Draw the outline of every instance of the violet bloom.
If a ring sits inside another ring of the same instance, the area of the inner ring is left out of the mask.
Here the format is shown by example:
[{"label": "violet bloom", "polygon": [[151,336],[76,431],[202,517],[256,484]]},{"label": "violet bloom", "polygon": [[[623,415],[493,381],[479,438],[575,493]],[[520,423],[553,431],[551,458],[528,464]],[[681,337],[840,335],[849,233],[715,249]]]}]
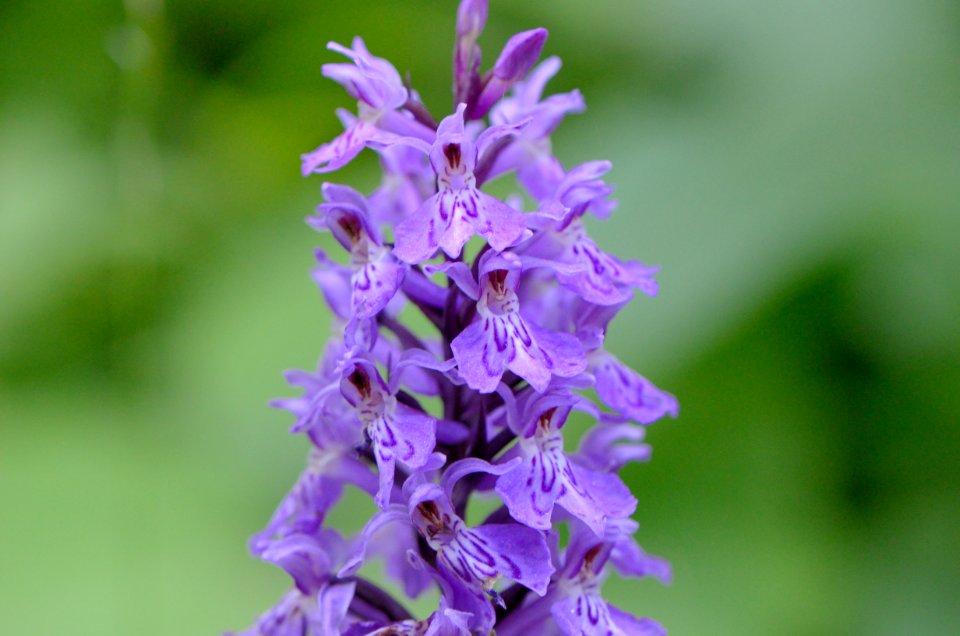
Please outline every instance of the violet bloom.
[{"label": "violet bloom", "polygon": [[559,505],[573,516],[581,520],[598,534],[602,535],[608,518],[625,518],[634,512],[637,502],[628,489],[616,475],[589,469],[579,465],[564,453],[562,429],[568,415],[576,403],[576,398],[565,389],[542,395],[536,394],[529,395],[521,414],[512,418],[511,426],[519,439],[517,447],[522,461],[512,470],[499,477],[496,484],[496,491],[502,498],[513,518],[531,527],[546,530],[553,528],[552,513],[555,505]]},{"label": "violet bloom", "polygon": [[419,468],[425,464],[435,445],[436,419],[398,402],[395,396],[372,363],[358,359],[345,369],[340,388],[343,396],[353,409],[370,444],[380,475],[380,486],[375,500],[381,507],[388,503],[393,485],[397,461],[412,468]]},{"label": "violet bloom", "polygon": [[404,277],[405,269],[383,244],[378,230],[370,221],[365,197],[349,187],[327,183],[322,186],[326,202],[318,206],[318,215],[307,219],[312,226],[321,230],[329,230],[350,255],[350,267],[343,267],[328,259],[322,251],[316,251],[320,267],[314,271],[314,277],[329,302],[341,318],[369,318],[380,312],[395,295]]},{"label": "violet bloom", "polygon": [[460,374],[470,387],[484,393],[495,390],[507,368],[528,382],[538,391],[545,390],[552,376],[571,377],[582,372],[587,367],[580,342],[572,335],[543,329],[523,318],[517,288],[521,273],[520,263],[516,257],[489,252],[481,260],[479,268],[480,279],[479,290],[470,290],[477,301],[477,319],[452,341],[451,346]]},{"label": "violet bloom", "polygon": [[420,208],[396,227],[396,257],[410,263],[420,263],[432,257],[439,247],[450,257],[458,257],[465,243],[476,233],[484,237],[494,249],[503,250],[518,241],[526,229],[522,213],[478,189],[474,172],[479,155],[489,148],[498,138],[515,133],[512,127],[487,129],[475,142],[465,131],[463,115],[466,106],[462,103],[454,114],[444,119],[439,125],[433,145],[428,148],[424,143],[415,146],[427,152],[437,177],[438,192],[424,202]]},{"label": "violet bloom", "polygon": [[471,629],[487,629],[493,626],[494,612],[491,603],[503,604],[503,600],[494,588],[501,579],[512,580],[541,596],[545,594],[554,570],[544,535],[535,529],[512,523],[488,523],[470,528],[454,508],[455,490],[460,480],[477,473],[500,475],[512,469],[516,462],[495,466],[474,458],[469,458],[450,464],[439,485],[427,480],[423,471],[410,477],[404,487],[406,506],[395,505],[374,517],[364,529],[356,554],[348,560],[340,575],[351,575],[364,563],[371,538],[385,525],[397,523],[415,528],[431,552],[430,560],[435,563],[436,575],[445,583],[441,587],[449,597],[446,602],[469,612]]},{"label": "violet bloom", "polygon": [[[304,174],[336,170],[368,147],[379,154],[383,175],[373,193],[327,182],[310,226],[332,234],[347,253],[342,259],[318,250],[314,277],[333,313],[333,335],[314,371],[287,371],[286,380],[302,394],[271,403],[293,414],[292,434],[303,434],[309,447],[307,465],[263,529],[250,539],[251,554],[290,576],[290,590],[243,635],[275,636],[658,636],[666,632],[654,620],[635,617],[605,601],[600,587],[608,573],[670,581],[670,564],[643,551],[634,539],[640,528],[632,516],[644,512],[617,473],[627,464],[652,458],[646,426],[677,411],[677,400],[634,371],[607,348],[610,323],[635,294],[657,295],[656,268],[607,254],[588,234],[584,216],[605,220],[616,206],[605,179],[611,163],[593,160],[568,169],[553,153],[551,137],[566,115],[585,110],[580,91],[545,96],[545,86],[561,67],[556,57],[535,66],[545,44],[546,29],[529,29],[510,38],[489,70],[482,71],[480,41],[488,15],[487,0],[462,0],[457,14],[453,64],[453,108],[435,117],[391,63],[371,55],[358,37],[351,48],[329,45],[351,61],[324,65],[323,72],[358,102],[358,113],[338,112],[346,131],[303,158]],[[346,492],[372,501],[376,509],[359,532],[345,537],[329,523],[350,499]],[[518,193],[503,200],[482,189],[489,180],[512,176],[534,202],[528,208]],[[370,564],[401,591],[398,597],[362,575]],[[436,603],[414,616],[405,599],[436,598]],[[476,500],[494,501],[490,514],[478,514]]]},{"label": "violet bloom", "polygon": [[353,64],[341,63],[325,64],[322,70],[324,75],[342,85],[350,96],[358,100],[358,115],[354,116],[346,111],[338,111],[338,115],[346,130],[332,141],[322,145],[310,153],[302,155],[302,171],[305,176],[315,172],[322,173],[334,171],[349,163],[369,142],[389,138],[394,134],[421,135],[426,133],[418,123],[396,111],[407,103],[408,92],[394,66],[385,60],[371,55],[360,37],[353,40],[353,48],[348,48],[333,42],[328,43],[328,49],[333,50],[351,59]]},{"label": "violet bloom", "polygon": [[611,168],[609,162],[592,162],[575,168],[561,180],[553,197],[542,204],[542,212],[533,224],[541,231],[517,250],[526,267],[548,267],[554,270],[558,282],[589,303],[600,305],[618,305],[630,299],[635,288],[650,296],[655,296],[659,288],[653,277],[659,268],[643,265],[636,261],[624,262],[602,251],[588,235],[580,217],[590,209],[607,211],[606,198],[610,191],[598,177]]},{"label": "violet bloom", "polygon": [[602,402],[622,417],[645,425],[653,423],[666,415],[676,418],[680,408],[674,395],[660,389],[603,348],[603,343],[608,325],[622,304],[602,306],[582,307],[577,313],[576,330],[587,351],[588,369],[594,377],[597,394]]}]

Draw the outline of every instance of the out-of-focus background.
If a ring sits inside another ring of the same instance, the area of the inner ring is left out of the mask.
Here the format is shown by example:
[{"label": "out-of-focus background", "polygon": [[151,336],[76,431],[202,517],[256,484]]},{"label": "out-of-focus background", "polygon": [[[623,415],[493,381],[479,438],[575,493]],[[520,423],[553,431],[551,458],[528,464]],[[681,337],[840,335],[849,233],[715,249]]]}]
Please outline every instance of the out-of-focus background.
[{"label": "out-of-focus background", "polygon": [[[566,165],[609,157],[621,205],[611,221],[591,228],[609,251],[662,265],[660,297],[637,300],[614,325],[611,349],[681,400],[681,418],[651,427],[654,462],[625,471],[639,499],[640,542],[675,565],[675,584],[607,582],[606,593],[620,607],[658,618],[677,636],[956,635],[960,629],[960,13],[950,0],[566,0],[492,3],[484,45],[488,64],[512,32],[543,25],[552,32],[545,51],[565,59],[552,91],[582,88],[590,110],[568,120],[555,137],[555,150]],[[245,539],[263,524],[304,463],[305,440],[286,435],[289,417],[266,407],[267,399],[292,394],[280,378],[283,368],[311,368],[329,331],[327,312],[309,276],[313,247],[330,243],[301,222],[318,201],[321,178],[301,179],[298,156],[337,133],[333,108],[353,106],[340,87],[320,77],[320,64],[337,59],[324,45],[362,34],[371,50],[408,71],[435,115],[448,113],[455,1],[58,0],[4,0],[0,6],[0,634],[201,635],[245,627],[288,587],[284,574],[247,556]],[[375,159],[368,155],[334,178],[369,189],[376,183]],[[370,507],[337,513],[344,528],[357,527]]]}]

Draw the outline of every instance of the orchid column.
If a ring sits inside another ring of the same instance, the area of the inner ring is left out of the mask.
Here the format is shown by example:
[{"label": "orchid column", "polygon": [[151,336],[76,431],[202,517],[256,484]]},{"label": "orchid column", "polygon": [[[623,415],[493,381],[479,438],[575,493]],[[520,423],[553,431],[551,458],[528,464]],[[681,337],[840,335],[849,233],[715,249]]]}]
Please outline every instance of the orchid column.
[{"label": "orchid column", "polygon": [[[328,45],[350,62],[324,65],[323,72],[357,100],[357,113],[339,112],[346,131],[302,158],[304,174],[334,172],[367,148],[379,154],[385,174],[380,188],[368,195],[332,182],[322,185],[323,201],[307,222],[318,231],[331,232],[347,253],[340,257],[318,252],[314,278],[339,322],[315,372],[289,371],[286,379],[304,395],[274,403],[297,417],[292,431],[309,437],[308,465],[265,529],[250,540],[253,554],[286,570],[294,587],[244,634],[334,636],[385,635],[563,634],[570,636],[665,634],[660,625],[607,604],[601,596],[601,581],[611,569],[626,577],[670,578],[669,564],[645,553],[634,540],[637,501],[616,473],[625,463],[650,459],[643,427],[677,411],[677,401],[623,364],[603,347],[608,324],[636,292],[656,296],[655,268],[605,254],[588,236],[584,217],[607,218],[615,207],[603,178],[612,166],[600,160],[566,169],[551,153],[550,136],[566,114],[585,110],[579,91],[543,97],[545,85],[561,66],[555,57],[536,65],[547,36],[542,28],[511,37],[490,70],[482,73],[478,40],[487,19],[487,2],[464,0],[459,6],[454,62],[454,111],[437,122],[390,62],[373,56],[358,37],[351,47]],[[326,514],[339,503],[344,487],[355,487],[372,498],[378,509],[358,536],[346,537],[325,525]],[[376,559],[409,599],[437,589],[440,601],[431,615],[412,617],[405,604],[357,572]],[[483,191],[484,182],[512,173],[527,195],[503,201]],[[574,451],[564,439],[564,426],[574,410],[595,422]],[[481,524],[467,524],[467,505],[473,496],[503,501]],[[404,323],[410,310],[423,313],[430,333]]]}]

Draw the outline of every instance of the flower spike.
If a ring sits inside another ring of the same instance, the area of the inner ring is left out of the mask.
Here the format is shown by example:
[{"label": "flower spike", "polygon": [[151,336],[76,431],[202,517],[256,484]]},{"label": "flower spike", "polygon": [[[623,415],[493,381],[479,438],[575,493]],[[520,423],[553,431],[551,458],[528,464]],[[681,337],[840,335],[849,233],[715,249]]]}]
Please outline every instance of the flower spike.
[{"label": "flower spike", "polygon": [[[250,539],[250,553],[288,574],[291,588],[242,635],[278,636],[662,636],[666,630],[653,619],[635,617],[604,600],[601,583],[609,573],[671,581],[670,563],[647,553],[635,540],[639,526],[632,516],[643,509],[617,473],[625,464],[651,460],[647,426],[679,411],[676,399],[627,366],[604,344],[612,320],[634,295],[657,296],[656,268],[608,254],[590,237],[584,217],[606,219],[616,207],[606,177],[612,166],[601,159],[566,168],[554,154],[550,138],[565,116],[586,109],[580,91],[544,96],[546,85],[562,66],[555,56],[538,63],[547,35],[546,29],[529,29],[510,38],[489,70],[481,74],[480,38],[488,20],[488,0],[460,0],[453,57],[454,111],[437,120],[391,63],[370,53],[362,39],[327,47],[348,61],[324,64],[322,71],[358,102],[356,112],[337,111],[345,131],[301,158],[303,174],[335,172],[367,147],[377,153],[384,173],[373,193],[330,182],[321,185],[322,200],[306,224],[333,239],[315,252],[317,263],[311,274],[331,310],[334,333],[314,371],[287,371],[286,380],[301,395],[271,402],[294,415],[291,433],[306,437],[308,463],[263,529]],[[373,502],[374,510],[359,532],[345,537],[328,522],[356,494]],[[362,575],[373,560],[407,599],[435,590],[436,603],[421,615],[412,616],[405,602]],[[501,199],[485,190],[488,181],[510,175],[524,192]],[[474,504],[479,498],[495,502],[481,514]]]}]

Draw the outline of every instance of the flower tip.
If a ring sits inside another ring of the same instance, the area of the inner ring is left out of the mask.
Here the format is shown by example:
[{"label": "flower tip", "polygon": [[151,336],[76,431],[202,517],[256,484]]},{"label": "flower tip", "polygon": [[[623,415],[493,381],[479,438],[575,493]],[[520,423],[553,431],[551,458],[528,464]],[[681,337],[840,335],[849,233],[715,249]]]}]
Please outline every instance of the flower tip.
[{"label": "flower tip", "polygon": [[488,13],[488,4],[487,0],[462,0],[459,7],[457,17],[457,34],[462,37],[468,35],[478,36],[485,26]]},{"label": "flower tip", "polygon": [[520,80],[539,58],[548,35],[548,31],[544,28],[538,28],[515,34],[506,44],[493,69],[493,74],[502,81],[513,82]]},{"label": "flower tip", "polygon": [[352,50],[334,41],[329,41],[326,46],[327,49],[344,55],[350,57],[352,57],[354,54]]}]

